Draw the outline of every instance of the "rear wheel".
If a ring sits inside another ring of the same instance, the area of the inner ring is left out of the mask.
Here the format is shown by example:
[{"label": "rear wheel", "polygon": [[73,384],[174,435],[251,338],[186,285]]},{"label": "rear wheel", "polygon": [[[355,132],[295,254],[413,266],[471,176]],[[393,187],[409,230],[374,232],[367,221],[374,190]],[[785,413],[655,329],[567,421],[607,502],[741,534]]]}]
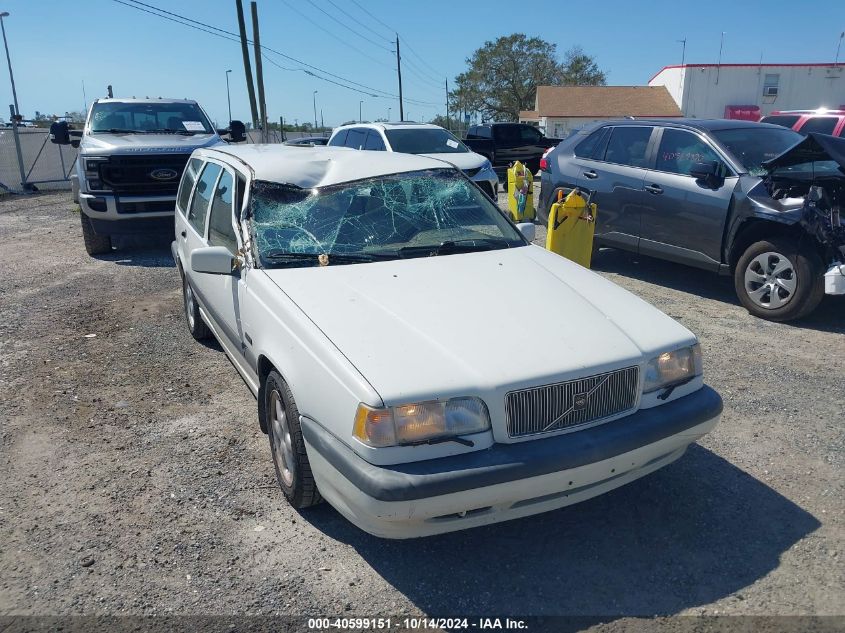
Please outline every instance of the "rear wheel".
[{"label": "rear wheel", "polygon": [[84,245],[87,253],[92,256],[101,254],[110,253],[112,249],[111,238],[109,235],[103,235],[95,233],[90,219],[86,216],[84,212],[80,212],[80,216]]},{"label": "rear wheel", "polygon": [[793,239],[772,239],[757,242],[750,245],[737,262],[734,274],[735,289],[741,303],[753,315],[773,321],[788,321],[806,316],[816,308],[823,297],[824,291],[821,263],[817,255],[808,249],[800,247]]},{"label": "rear wheel", "polygon": [[299,421],[299,412],[290,389],[279,373],[274,370],[269,373],[263,390],[264,404],[259,413],[264,416],[264,428],[267,429],[277,480],[285,497],[294,508],[301,509],[320,503],[322,499],[312,474]]}]

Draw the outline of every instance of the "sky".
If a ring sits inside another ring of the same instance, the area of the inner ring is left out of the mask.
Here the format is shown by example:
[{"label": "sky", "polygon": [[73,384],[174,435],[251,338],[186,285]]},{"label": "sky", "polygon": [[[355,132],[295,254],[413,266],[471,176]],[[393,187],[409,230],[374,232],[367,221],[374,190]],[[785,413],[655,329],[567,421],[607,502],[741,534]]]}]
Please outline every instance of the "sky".
[{"label": "sky", "polygon": [[[556,44],[558,55],[579,44],[607,74],[608,85],[644,85],[663,66],[681,63],[682,39],[686,39],[686,63],[716,63],[723,33],[722,63],[786,62],[833,62],[845,23],[845,0],[814,2],[810,11],[794,0],[681,2],[569,2],[549,0],[517,4],[500,0],[478,2],[435,0],[258,0],[261,44],[277,52],[265,51],[264,76],[269,120],[314,121],[314,104],[327,126],[358,119],[360,106],[362,119],[400,118],[393,37],[400,34],[406,119],[427,120],[445,111],[445,82],[466,69],[466,59],[486,41],[520,31]],[[28,119],[38,111],[49,114],[80,110],[94,98],[105,96],[107,84],[113,85],[115,96],[158,96],[196,99],[221,127],[228,120],[225,70],[229,70],[233,119],[250,120],[240,44],[126,6],[140,4],[132,0],[0,0],[0,10],[11,13],[4,20],[21,113]],[[225,31],[238,33],[235,0],[143,0],[143,4],[168,11]],[[0,70],[0,115],[7,118],[12,96],[7,69]],[[357,92],[308,74],[303,69],[352,86]],[[251,37],[250,0],[244,0],[248,31]]]}]

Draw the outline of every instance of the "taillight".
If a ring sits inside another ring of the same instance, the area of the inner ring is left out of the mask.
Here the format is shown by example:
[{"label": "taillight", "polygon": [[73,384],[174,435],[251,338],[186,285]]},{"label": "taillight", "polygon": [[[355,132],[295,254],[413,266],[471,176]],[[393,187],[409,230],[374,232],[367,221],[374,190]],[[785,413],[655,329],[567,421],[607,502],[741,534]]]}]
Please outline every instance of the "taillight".
[{"label": "taillight", "polygon": [[540,160],[539,166],[541,171],[549,171],[549,162],[547,158],[548,154],[552,151],[553,148],[548,148],[543,154]]}]

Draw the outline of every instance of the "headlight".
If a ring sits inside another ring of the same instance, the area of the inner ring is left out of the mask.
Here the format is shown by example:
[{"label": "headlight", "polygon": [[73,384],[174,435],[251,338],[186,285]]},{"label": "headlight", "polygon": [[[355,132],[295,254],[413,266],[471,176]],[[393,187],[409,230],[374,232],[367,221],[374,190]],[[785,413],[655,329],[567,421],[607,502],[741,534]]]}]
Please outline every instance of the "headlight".
[{"label": "headlight", "polygon": [[99,167],[102,163],[108,160],[107,158],[103,157],[89,157],[85,159],[85,169],[86,173],[94,174],[98,174]]},{"label": "headlight", "polygon": [[700,345],[697,343],[692,346],[661,354],[650,361],[646,367],[643,391],[647,393],[660,389],[683,383],[703,373],[702,361]]},{"label": "headlight", "polygon": [[486,160],[483,164],[480,169],[480,171],[491,170],[492,170],[492,163],[488,160]]},{"label": "headlight", "polygon": [[486,405],[477,397],[459,397],[444,401],[431,401],[386,408],[374,409],[363,404],[359,405],[355,418],[353,436],[369,446],[380,447],[425,443],[490,430],[490,420]]}]

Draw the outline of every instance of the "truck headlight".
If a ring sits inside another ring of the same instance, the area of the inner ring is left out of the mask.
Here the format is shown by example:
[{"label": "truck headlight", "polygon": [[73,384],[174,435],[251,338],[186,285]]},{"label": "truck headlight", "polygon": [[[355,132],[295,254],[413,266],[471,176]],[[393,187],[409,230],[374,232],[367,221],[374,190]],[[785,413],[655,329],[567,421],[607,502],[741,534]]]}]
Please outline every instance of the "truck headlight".
[{"label": "truck headlight", "polygon": [[427,443],[490,430],[490,420],[486,405],[481,399],[473,397],[458,397],[443,401],[430,401],[376,409],[360,403],[356,414],[352,435],[368,446],[381,447]]},{"label": "truck headlight", "polygon": [[702,359],[700,346],[697,342],[695,345],[664,353],[650,360],[646,367],[643,392],[648,393],[660,389],[686,382],[703,373]]},{"label": "truck headlight", "polygon": [[90,174],[94,175],[98,174],[100,165],[109,159],[105,157],[86,157],[84,160],[84,165],[86,174]]}]

